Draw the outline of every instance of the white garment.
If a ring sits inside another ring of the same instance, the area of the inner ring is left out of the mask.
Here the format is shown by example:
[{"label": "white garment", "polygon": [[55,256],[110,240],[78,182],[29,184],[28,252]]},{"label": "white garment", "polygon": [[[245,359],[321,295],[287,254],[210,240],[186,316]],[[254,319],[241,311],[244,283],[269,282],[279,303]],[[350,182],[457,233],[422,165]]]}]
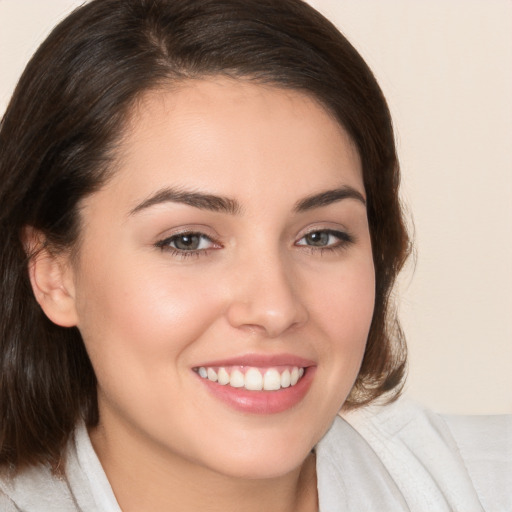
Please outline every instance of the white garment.
[{"label": "white garment", "polygon": [[[482,417],[442,417],[404,400],[391,405],[367,407],[337,418],[329,431],[316,447],[318,488],[320,512],[445,512],[512,512],[512,416]],[[121,512],[105,474],[93,449],[85,427],[81,425],[76,428],[74,440],[68,447],[65,478],[55,478],[46,468],[32,468],[12,480],[0,480],[0,512]]]},{"label": "white garment", "polygon": [[321,512],[357,511],[362,512],[397,512],[401,511],[426,512],[512,512],[512,416],[439,416],[408,401],[401,400],[394,404],[364,408],[344,416],[345,422],[336,422],[317,448],[317,468],[320,508]]}]

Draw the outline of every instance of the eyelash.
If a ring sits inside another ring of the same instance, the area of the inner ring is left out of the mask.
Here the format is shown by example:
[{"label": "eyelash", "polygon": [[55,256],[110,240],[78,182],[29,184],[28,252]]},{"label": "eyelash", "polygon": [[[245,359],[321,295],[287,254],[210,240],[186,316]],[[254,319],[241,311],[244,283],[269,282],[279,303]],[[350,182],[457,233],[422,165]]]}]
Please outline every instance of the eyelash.
[{"label": "eyelash", "polygon": [[[155,246],[164,251],[170,253],[171,256],[186,259],[184,258],[204,256],[208,255],[211,249],[217,249],[223,247],[203,233],[190,231],[176,234],[157,242]],[[335,252],[343,250],[355,242],[355,238],[351,234],[341,231],[329,229],[317,229],[304,234],[294,245],[314,253],[322,255],[326,252]],[[176,248],[169,245],[184,237],[199,237],[201,241],[208,240],[215,247],[211,247],[200,249],[191,249],[189,250]],[[336,237],[339,242],[326,246],[317,246],[297,243],[306,238],[306,237],[318,234]]]}]

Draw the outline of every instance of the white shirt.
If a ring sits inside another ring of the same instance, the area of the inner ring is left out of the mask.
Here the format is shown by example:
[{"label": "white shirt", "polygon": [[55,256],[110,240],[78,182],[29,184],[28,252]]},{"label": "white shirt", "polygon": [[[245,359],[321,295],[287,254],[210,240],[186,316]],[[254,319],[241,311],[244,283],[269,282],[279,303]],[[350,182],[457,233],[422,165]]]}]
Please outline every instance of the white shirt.
[{"label": "white shirt", "polygon": [[[415,404],[402,399],[391,405],[366,407],[336,418],[331,428],[316,447],[318,492],[320,512],[449,512],[512,512],[512,416],[466,417],[443,417],[432,413]],[[46,468],[33,468],[10,480],[0,479],[0,512],[121,512],[107,478],[95,453],[84,425],[79,425],[68,448],[65,477],[57,478]]]}]

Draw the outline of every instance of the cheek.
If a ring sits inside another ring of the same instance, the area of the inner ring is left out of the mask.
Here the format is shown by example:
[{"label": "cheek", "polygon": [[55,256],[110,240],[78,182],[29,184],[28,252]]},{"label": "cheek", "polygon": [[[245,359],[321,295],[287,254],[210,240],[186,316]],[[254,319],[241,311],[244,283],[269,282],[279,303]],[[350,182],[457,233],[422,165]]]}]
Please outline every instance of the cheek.
[{"label": "cheek", "polygon": [[323,358],[330,370],[324,374],[329,383],[324,383],[326,389],[335,390],[335,401],[343,401],[350,390],[357,376],[363,358],[374,309],[375,293],[375,282],[373,262],[369,259],[363,260],[344,268],[336,275],[331,275],[332,279],[326,280],[323,287],[314,300],[317,323],[322,332],[322,338],[327,341],[321,348]]},{"label": "cheek", "polygon": [[156,266],[132,265],[128,262],[98,271],[98,266],[82,273],[88,276],[78,288],[77,300],[79,319],[79,328],[93,363],[101,361],[101,366],[131,364],[146,372],[156,367],[149,363],[171,357],[179,363],[178,357],[183,350],[201,336],[217,318],[220,305],[212,290],[201,288],[201,283],[197,276],[180,275],[177,279],[167,268]]},{"label": "cheek", "polygon": [[375,284],[374,269],[372,261],[363,261],[339,270],[341,271],[336,275],[332,275],[325,282],[323,287],[318,292],[315,301],[317,313],[322,319],[322,326],[329,331],[331,339],[339,340],[339,343],[361,345],[361,339],[366,340],[373,314],[375,297]]}]

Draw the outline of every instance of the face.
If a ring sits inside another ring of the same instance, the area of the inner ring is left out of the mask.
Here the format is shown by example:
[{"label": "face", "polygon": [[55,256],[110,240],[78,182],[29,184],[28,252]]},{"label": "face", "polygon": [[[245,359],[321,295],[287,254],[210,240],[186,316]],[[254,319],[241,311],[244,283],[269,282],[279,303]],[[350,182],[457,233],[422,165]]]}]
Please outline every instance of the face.
[{"label": "face", "polygon": [[109,439],[124,439],[132,451],[229,475],[256,478],[282,475],[299,466],[329,427],[353,385],[362,359],[374,305],[374,273],[360,162],[356,149],[342,128],[319,104],[302,93],[220,78],[186,83],[177,89],[150,92],[137,104],[121,145],[115,173],[104,188],[85,199],[82,212],[83,226],[78,258],[70,263],[77,322],[97,376],[101,429]]}]

